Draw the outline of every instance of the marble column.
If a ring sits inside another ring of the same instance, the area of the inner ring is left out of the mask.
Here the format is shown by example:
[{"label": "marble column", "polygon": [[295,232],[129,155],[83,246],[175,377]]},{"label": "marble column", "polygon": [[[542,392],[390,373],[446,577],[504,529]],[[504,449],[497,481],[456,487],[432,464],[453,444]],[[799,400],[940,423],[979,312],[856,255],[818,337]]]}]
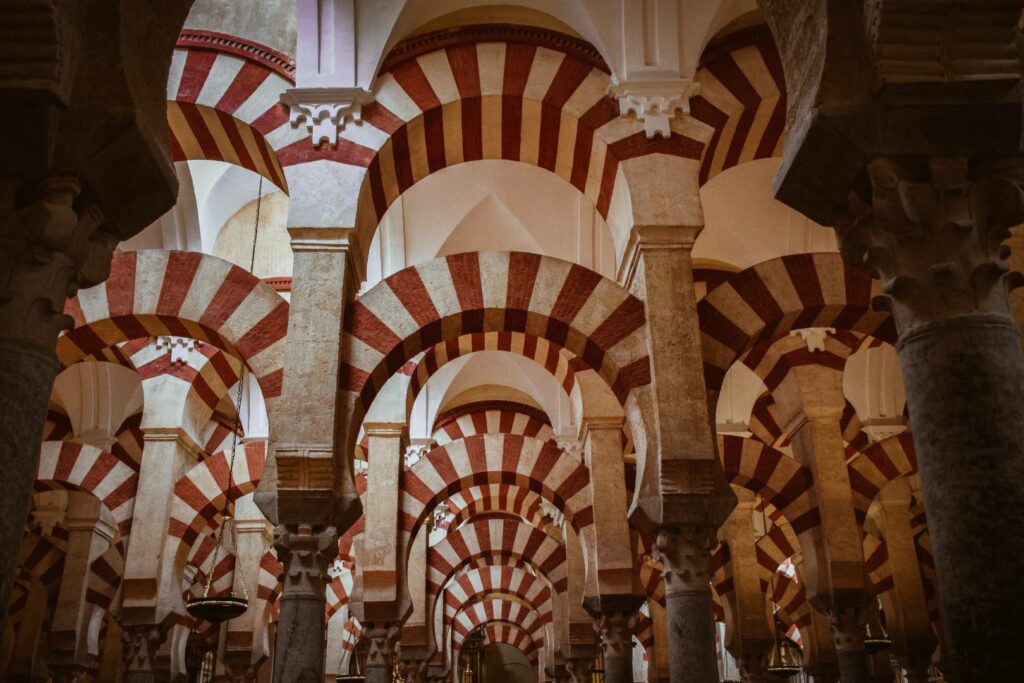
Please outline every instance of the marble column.
[{"label": "marble column", "polygon": [[365,670],[365,678],[367,683],[391,683],[393,679],[395,649],[400,631],[400,625],[393,623],[371,623],[364,625],[363,637],[368,641],[368,651]]},{"label": "marble column", "polygon": [[284,567],[274,664],[273,680],[277,683],[303,683],[323,680],[325,611],[325,591],[328,580],[327,569],[338,555],[338,535],[333,526],[317,531],[307,524],[288,527],[281,525],[274,529],[274,546]]},{"label": "marble column", "polygon": [[839,669],[840,680],[844,683],[868,683],[869,679],[868,657],[865,651],[864,643],[868,609],[858,600],[855,604],[836,604],[830,607],[827,616],[833,633]]},{"label": "marble column", "polygon": [[710,554],[716,543],[715,531],[707,527],[691,526],[674,529],[660,529],[655,540],[655,557],[662,562],[666,593],[666,609],[668,625],[670,669],[673,683],[684,680],[690,683],[715,683],[718,678],[710,574]]},{"label": "marble column", "polygon": [[1024,668],[1024,648],[1020,648],[1020,625],[1024,619],[1024,591],[1020,590],[1019,568],[1024,562],[1024,487],[1024,359],[1020,332],[1011,314],[1008,291],[1022,279],[1008,272],[1001,244],[1024,218],[1024,162],[970,162],[959,157],[895,161],[876,158],[868,164],[869,187],[851,195],[837,226],[845,256],[859,256],[886,284],[884,302],[893,313],[899,335],[897,346],[913,428],[944,619],[951,650],[950,677],[963,683],[1015,679]]}]

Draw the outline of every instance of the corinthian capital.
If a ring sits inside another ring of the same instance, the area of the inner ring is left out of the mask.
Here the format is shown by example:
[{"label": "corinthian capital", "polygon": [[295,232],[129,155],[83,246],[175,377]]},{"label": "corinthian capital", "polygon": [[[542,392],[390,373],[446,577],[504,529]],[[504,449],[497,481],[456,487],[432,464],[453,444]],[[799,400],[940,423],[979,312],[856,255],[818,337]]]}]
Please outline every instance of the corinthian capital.
[{"label": "corinthian capital", "polygon": [[51,349],[61,330],[70,327],[72,321],[63,312],[66,298],[76,295],[79,288],[97,284],[107,277],[117,239],[104,230],[103,218],[98,209],[79,210],[75,205],[81,188],[72,178],[51,178],[46,181],[35,200],[0,218],[0,328],[6,336],[18,337]]},{"label": "corinthian capital", "polygon": [[717,542],[716,532],[712,527],[701,525],[688,526],[670,529],[666,528],[658,530],[655,540],[653,557],[663,564],[663,575],[668,593],[703,591],[709,590],[711,574],[710,567],[710,555]]},{"label": "corinthian capital", "polygon": [[1022,282],[1020,275],[1010,273],[1005,261],[1009,250],[1002,245],[1012,227],[1024,221],[1024,193],[1021,188],[1021,164],[1011,163],[981,167],[962,158],[934,158],[917,164],[878,158],[868,164],[866,186],[852,192],[837,225],[841,249],[848,262],[865,265],[883,284],[884,294],[875,301],[876,307],[891,310],[901,334],[925,323],[973,313],[996,313],[1010,316],[1008,291]]},{"label": "corinthian capital", "polygon": [[308,525],[300,525],[294,530],[282,525],[277,527],[274,532],[274,547],[284,567],[282,600],[291,597],[306,597],[323,599],[328,569],[338,554],[338,534],[332,526],[316,534]]}]

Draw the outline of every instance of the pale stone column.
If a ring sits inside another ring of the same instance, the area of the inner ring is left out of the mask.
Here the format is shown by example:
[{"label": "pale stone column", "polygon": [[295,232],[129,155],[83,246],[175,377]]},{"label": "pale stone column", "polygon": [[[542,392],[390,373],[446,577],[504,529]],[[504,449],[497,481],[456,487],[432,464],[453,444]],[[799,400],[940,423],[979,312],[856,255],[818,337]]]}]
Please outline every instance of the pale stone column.
[{"label": "pale stone column", "polygon": [[[717,457],[716,446],[707,404],[693,281],[692,246],[702,227],[699,204],[695,197],[688,203],[693,223],[676,225],[644,224],[642,220],[654,220],[664,207],[648,196],[640,219],[633,229],[618,278],[645,302],[652,381],[649,393],[640,396],[636,405],[627,408],[640,414],[648,427],[647,461],[637,486],[630,522],[654,541],[657,556],[665,566],[670,670],[672,683],[718,683],[708,560],[716,541],[716,532],[737,502]],[[688,168],[660,168],[651,160],[647,180],[651,183],[659,171],[687,174]]]},{"label": "pale stone column", "polygon": [[851,194],[848,211],[837,223],[842,248],[849,259],[858,256],[887,283],[886,294],[899,334],[898,350],[913,427],[946,630],[952,652],[949,675],[963,683],[1013,679],[1024,669],[1024,649],[1019,646],[1024,604],[1018,569],[1024,562],[1024,487],[1024,359],[1020,332],[1011,314],[1008,290],[1020,282],[1019,275],[1009,275],[1000,246],[1012,227],[1024,221],[1024,165],[1017,159],[1002,164],[936,157],[906,165],[879,158],[869,163],[870,197]]},{"label": "pale stone column", "polygon": [[580,539],[570,524],[564,524],[563,529],[566,554],[567,588],[563,594],[551,596],[565,613],[564,626],[565,632],[558,635],[562,643],[561,650],[567,668],[575,683],[591,683],[590,674],[595,656],[596,634],[593,627],[593,619],[583,607],[586,567]]},{"label": "pale stone column", "polygon": [[49,660],[51,673],[57,682],[78,680],[97,663],[88,651],[88,630],[93,608],[86,601],[92,562],[108,549],[117,532],[114,519],[103,519],[101,502],[91,494],[75,493],[69,496],[69,506],[65,523],[69,533],[60,588],[50,630]]},{"label": "pale stone column", "polygon": [[572,657],[566,657],[565,664],[566,670],[569,674],[573,683],[592,683],[592,673],[595,657],[595,653],[592,646],[588,655],[586,646],[576,646]]},{"label": "pale stone column", "polygon": [[599,636],[599,643],[602,650],[604,669],[604,680],[608,683],[633,683],[633,677],[633,631],[636,621],[636,613],[643,599],[636,596],[602,597],[601,611],[595,618],[595,630]]},{"label": "pale stone column", "polygon": [[650,683],[670,683],[667,612],[664,607],[655,600],[651,599],[648,603],[648,608],[654,631],[653,657],[648,661],[648,676]]},{"label": "pale stone column", "polygon": [[156,680],[154,672],[157,652],[166,634],[158,626],[146,624],[125,625],[122,630],[122,683],[152,683]]},{"label": "pale stone column", "polygon": [[396,624],[386,624],[375,623],[364,626],[363,636],[368,642],[368,651],[366,663],[365,677],[366,683],[391,683],[393,679],[393,664],[396,646],[400,632],[400,627]]},{"label": "pale stone column", "polygon": [[733,579],[733,589],[724,603],[728,639],[726,646],[736,659],[744,683],[761,683],[766,680],[765,661],[775,641],[774,625],[768,621],[765,594],[761,587],[760,568],[757,558],[753,520],[756,504],[756,497],[750,490],[737,488],[738,504],[723,527],[721,533],[723,541],[728,547]]},{"label": "pale stone column", "polygon": [[274,529],[274,544],[279,560],[284,566],[279,620],[273,678],[276,683],[300,683],[323,680],[325,612],[325,591],[329,578],[326,572],[338,553],[338,534],[332,526],[317,532],[306,524],[291,529],[281,525]]},{"label": "pale stone column", "polygon": [[409,600],[413,610],[403,624],[401,630],[399,656],[407,683],[421,683],[425,680],[426,666],[430,649],[430,620],[427,614],[427,558],[429,535],[426,528],[421,528],[410,549],[406,564],[407,569]]}]

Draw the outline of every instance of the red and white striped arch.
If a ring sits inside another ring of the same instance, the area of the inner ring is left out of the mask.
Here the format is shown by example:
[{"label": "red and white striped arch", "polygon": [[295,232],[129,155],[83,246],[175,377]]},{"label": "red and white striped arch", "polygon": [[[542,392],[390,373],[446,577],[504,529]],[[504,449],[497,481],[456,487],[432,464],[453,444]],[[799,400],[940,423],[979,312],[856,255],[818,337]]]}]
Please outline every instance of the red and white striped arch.
[{"label": "red and white striped arch", "polygon": [[355,566],[351,561],[343,561],[341,571],[336,574],[326,588],[327,599],[326,604],[326,616],[329,620],[336,612],[349,603],[353,591]]},{"label": "red and white striped arch", "polygon": [[448,528],[456,529],[477,515],[504,513],[517,515],[529,524],[539,529],[545,529],[544,511],[541,494],[520,486],[498,483],[491,483],[471,487],[455,493],[445,500],[452,518]]},{"label": "red and white striped arch", "polygon": [[288,304],[276,291],[243,269],[212,256],[194,252],[148,250],[140,252],[117,252],[113,259],[110,277],[102,284],[79,292],[77,297],[68,300],[65,312],[73,318],[75,327],[58,338],[57,355],[65,365],[123,341],[160,336],[188,337],[209,343],[243,360],[256,377],[269,405],[280,395],[283,376],[284,339],[287,331]]},{"label": "red and white striped arch", "polygon": [[820,525],[820,514],[812,492],[813,481],[810,471],[791,457],[758,441],[731,435],[719,436],[719,452],[725,472],[731,483],[747,488],[768,501],[786,517],[797,534],[801,533]]},{"label": "red and white striped arch", "polygon": [[767,27],[760,25],[731,33],[722,39],[711,43],[705,50],[694,80],[700,84],[700,94],[690,100],[691,116],[713,128],[713,133],[701,157],[700,181],[702,185],[720,172],[747,161],[782,155],[787,102],[783,69],[776,46]]},{"label": "red and white striped arch", "polygon": [[533,606],[543,623],[552,622],[552,592],[547,583],[535,574],[528,572],[524,569],[506,566],[491,566],[484,568],[466,568],[449,583],[444,594],[444,606],[445,624],[449,624],[459,611],[482,596],[498,593],[505,593],[516,597]]},{"label": "red and white striped arch", "polygon": [[254,441],[242,445],[242,452],[236,456],[229,489],[230,452],[222,451],[207,458],[190,469],[174,486],[174,497],[167,532],[173,537],[180,539],[185,546],[192,546],[203,530],[216,528],[228,499],[234,501],[255,490],[263,473],[266,454],[266,441]]},{"label": "red and white striped arch", "polygon": [[426,518],[438,504],[450,495],[464,488],[485,483],[515,483],[524,488],[538,492],[566,515],[566,519],[579,531],[593,523],[593,511],[589,487],[589,473],[586,467],[560,450],[554,443],[513,434],[485,434],[465,438],[435,448],[411,468],[403,472],[400,527],[409,539],[413,538]]},{"label": "red and white striped arch", "polygon": [[887,483],[900,477],[914,474],[917,470],[916,456],[912,432],[906,431],[877,442],[868,446],[847,462],[847,466],[853,497],[856,517],[859,524],[863,524],[867,516],[867,512],[873,500]]},{"label": "red and white striped arch", "polygon": [[763,262],[734,275],[708,293],[697,305],[701,332],[705,377],[709,390],[720,390],[726,373],[739,356],[757,344],[784,336],[791,330],[810,327],[830,327],[840,330],[850,330],[891,342],[895,340],[895,326],[889,313],[872,311],[871,298],[881,293],[880,284],[863,271],[846,265],[838,253],[812,253],[786,256]]},{"label": "red and white striped arch", "polygon": [[514,624],[532,634],[535,644],[543,646],[543,623],[541,618],[533,608],[525,604],[508,598],[494,597],[473,603],[458,612],[452,621],[451,632],[452,647],[455,652],[459,651],[466,636],[482,625],[493,622],[502,622]]},{"label": "red and white striped arch", "polygon": [[812,616],[811,612],[812,608],[806,597],[803,585],[795,575],[791,576],[782,569],[774,573],[771,586],[764,584],[762,586],[771,601],[777,605],[782,616],[787,623],[802,630],[811,624]]},{"label": "red and white striped arch", "polygon": [[459,163],[482,159],[505,159],[535,165],[555,173],[588,197],[604,217],[621,182],[620,163],[653,152],[698,160],[704,144],[674,132],[669,139],[648,140],[639,121],[619,117],[617,102],[607,95],[611,80],[603,61],[585,56],[590,47],[569,36],[528,27],[495,27],[445,31],[446,48],[429,50],[429,37],[412,39],[425,50],[400,44],[388,59],[375,87],[376,105],[363,114],[364,123],[356,141],[377,149],[360,193],[360,205],[370,208],[360,214],[361,242],[369,244],[372,231],[396,198],[427,175]]},{"label": "red and white striped arch", "polygon": [[446,364],[462,356],[483,351],[504,351],[529,358],[547,370],[563,388],[567,395],[571,395],[576,384],[575,372],[586,365],[559,345],[537,336],[520,332],[503,331],[470,333],[438,344],[426,350],[416,364],[411,376],[407,404],[410,411],[421,390],[433,374]]},{"label": "red and white striped arch", "polygon": [[167,87],[169,134],[174,160],[207,159],[233,163],[258,172],[287,193],[287,186],[281,160],[300,157],[305,148],[311,148],[305,128],[293,129],[289,123],[289,108],[280,102],[280,95],[294,85],[294,63],[291,58],[267,47],[240,37],[186,28],[179,37],[177,48],[173,54]]},{"label": "red and white striped arch", "polygon": [[487,434],[510,434],[519,435],[542,441],[554,441],[555,435],[548,417],[543,411],[524,404],[508,401],[486,401],[461,405],[440,415],[435,421],[433,438],[437,445],[443,446],[466,437]]},{"label": "red and white striped arch", "polygon": [[517,649],[525,655],[530,663],[535,666],[539,660],[540,652],[540,646],[535,642],[531,633],[518,625],[506,622],[492,622],[487,623],[482,629],[484,636],[484,645],[499,644],[505,644]]},{"label": "red and white striped arch", "polygon": [[95,496],[112,515],[122,536],[129,536],[138,482],[138,473],[115,456],[94,446],[64,441],[47,441],[42,444],[39,463],[34,486],[36,491],[60,488],[68,488],[87,492]]},{"label": "red and white striped arch", "polygon": [[379,283],[347,308],[343,346],[347,351],[342,368],[342,386],[348,393],[347,440],[352,448],[362,419],[376,395],[389,378],[417,354],[437,344],[475,332],[522,332],[540,337],[568,350],[600,373],[622,403],[633,389],[650,383],[650,369],[645,340],[646,329],[643,303],[612,281],[577,265],[545,256],[515,252],[473,252],[439,258],[402,270]]}]

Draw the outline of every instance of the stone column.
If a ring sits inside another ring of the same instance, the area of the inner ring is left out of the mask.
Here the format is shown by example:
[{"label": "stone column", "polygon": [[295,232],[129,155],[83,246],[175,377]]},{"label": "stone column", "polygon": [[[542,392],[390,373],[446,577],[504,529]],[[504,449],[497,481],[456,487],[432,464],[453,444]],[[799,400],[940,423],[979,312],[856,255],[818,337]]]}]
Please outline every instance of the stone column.
[{"label": "stone column", "polygon": [[[14,210],[13,187],[0,186],[0,460],[4,473],[0,490],[0,546],[17,549],[22,537],[38,460],[47,406],[59,365],[54,349],[58,334],[73,322],[63,312],[66,298],[75,295],[80,287],[96,284],[107,276],[116,238],[104,231],[103,218],[97,209],[77,213],[73,205],[81,189],[73,178],[49,178],[31,202]],[[0,605],[6,603],[18,560],[14,552],[0,554]],[[6,615],[0,615],[0,629]]]},{"label": "stone column", "polygon": [[592,649],[588,655],[584,650],[588,649],[583,647],[576,647],[577,651],[573,653],[574,656],[565,658],[565,667],[570,676],[573,683],[592,683],[592,673],[595,655]]},{"label": "stone column", "polygon": [[654,599],[647,601],[654,632],[653,656],[648,660],[648,676],[650,683],[669,683],[670,679],[667,615],[664,607]]},{"label": "stone column", "polygon": [[710,554],[716,543],[715,531],[707,527],[691,526],[675,530],[659,529],[655,543],[655,557],[662,562],[666,593],[666,608],[668,623],[670,668],[673,683],[684,681],[696,683],[714,683],[718,679],[710,573]]},{"label": "stone column", "polygon": [[325,611],[325,591],[328,580],[327,569],[338,555],[338,534],[332,526],[316,532],[310,525],[299,525],[290,529],[282,525],[274,529],[274,546],[284,567],[279,619],[275,652],[273,680],[277,683],[303,683],[323,680]]},{"label": "stone column", "polygon": [[363,637],[368,640],[368,651],[366,663],[365,678],[367,683],[391,683],[393,679],[393,665],[396,645],[400,631],[399,625],[394,623],[372,623],[364,625]]},{"label": "stone column", "polygon": [[66,523],[69,534],[57,602],[50,629],[48,662],[55,680],[59,682],[78,680],[97,663],[88,650],[88,631],[94,607],[86,602],[92,562],[108,549],[117,532],[113,519],[103,519],[100,501],[93,494],[73,493],[69,497],[69,505]]},{"label": "stone column", "polygon": [[945,623],[951,649],[951,678],[963,683],[1014,679],[1024,668],[1024,648],[1020,648],[1020,625],[1024,619],[1024,591],[1020,590],[1019,568],[1024,562],[1024,487],[1024,359],[1020,332],[1011,314],[1008,292],[1021,278],[1008,274],[1001,245],[1012,227],[1024,221],[1024,163],[968,163],[965,159],[935,158],[910,165],[877,158],[868,164],[869,194],[852,194],[837,227],[845,256],[860,258],[885,284],[884,291],[899,333],[898,351],[910,410]]},{"label": "stone column", "polygon": [[758,651],[750,647],[746,647],[741,655],[737,660],[742,683],[768,683],[769,680],[766,669],[766,658],[771,650]]},{"label": "stone column", "polygon": [[915,656],[911,655],[901,659],[901,664],[906,674],[907,683],[929,683],[930,679],[929,672],[931,664],[931,660],[930,656]]},{"label": "stone column", "polygon": [[598,634],[603,657],[604,679],[605,683],[633,683],[633,657],[632,646],[633,631],[636,621],[636,609],[630,609],[628,605],[624,605],[623,609],[614,611],[605,606],[606,611],[595,618],[595,630]]},{"label": "stone column", "polygon": [[154,683],[155,679],[154,669],[157,652],[166,634],[157,626],[143,624],[125,626],[122,631],[122,683]]},{"label": "stone column", "polygon": [[833,634],[838,662],[840,679],[845,683],[868,683],[869,679],[868,657],[865,651],[864,642],[868,610],[861,600],[850,604],[833,604],[826,614]]}]

